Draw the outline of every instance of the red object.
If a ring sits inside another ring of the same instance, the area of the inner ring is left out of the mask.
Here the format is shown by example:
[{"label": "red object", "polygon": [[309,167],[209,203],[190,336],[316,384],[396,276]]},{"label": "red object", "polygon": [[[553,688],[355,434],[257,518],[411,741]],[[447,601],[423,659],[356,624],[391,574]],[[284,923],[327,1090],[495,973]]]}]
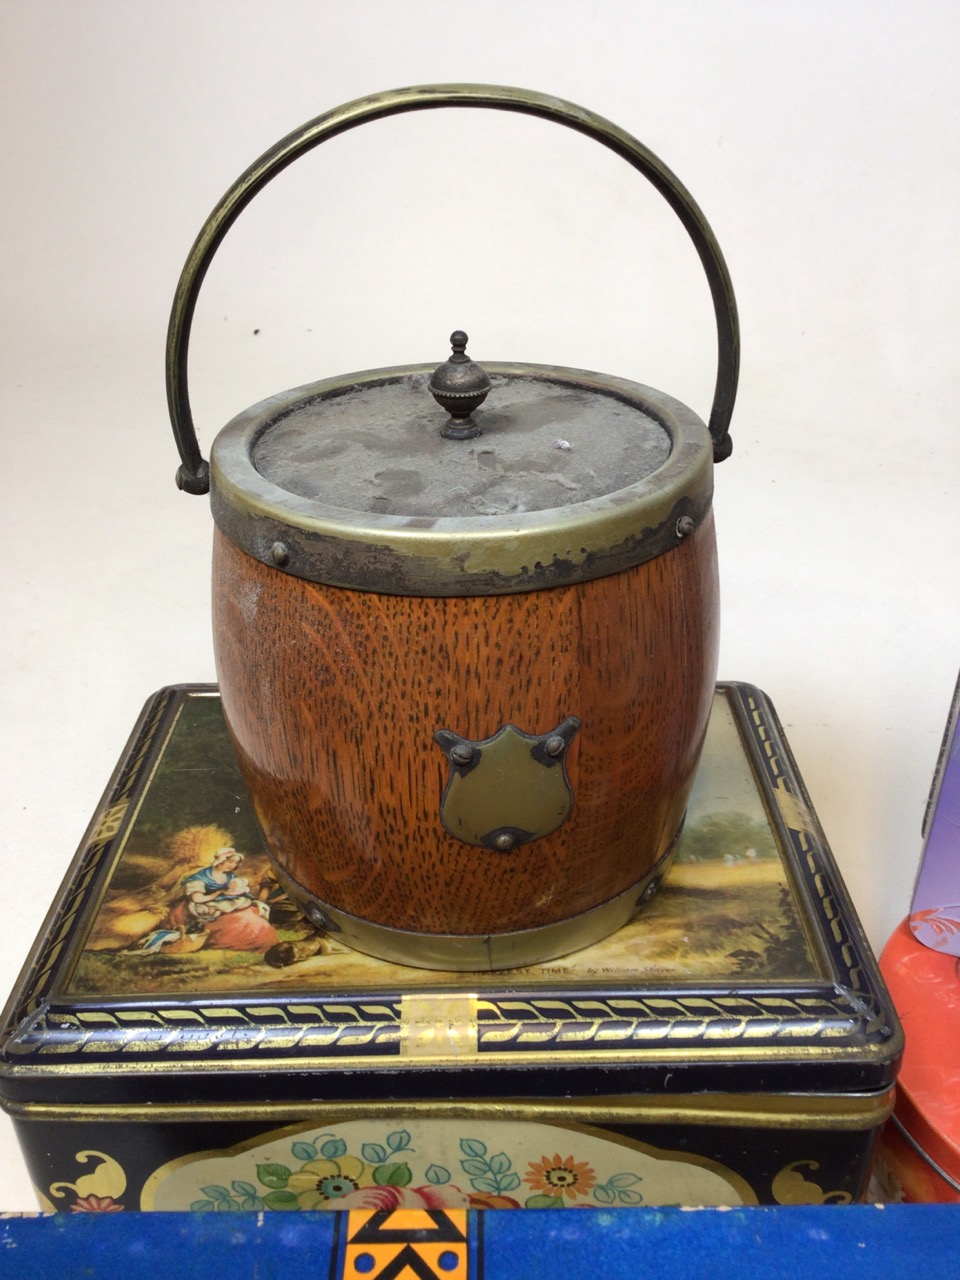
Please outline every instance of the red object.
[{"label": "red object", "polygon": [[897,1086],[897,1101],[894,1116],[883,1131],[878,1150],[880,1180],[888,1174],[905,1202],[960,1202],[960,960],[954,956],[937,952],[919,942],[905,919],[894,933],[881,956],[880,967],[905,1031],[905,1050]]}]

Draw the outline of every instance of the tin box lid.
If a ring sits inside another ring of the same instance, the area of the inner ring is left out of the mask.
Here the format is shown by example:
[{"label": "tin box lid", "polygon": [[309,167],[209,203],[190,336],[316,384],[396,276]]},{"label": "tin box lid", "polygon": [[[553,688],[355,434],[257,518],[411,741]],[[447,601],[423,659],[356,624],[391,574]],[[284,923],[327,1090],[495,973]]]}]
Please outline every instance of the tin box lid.
[{"label": "tin box lid", "polygon": [[712,444],[706,427],[692,411],[665,394],[621,379],[549,366],[490,364],[479,370],[486,382],[479,397],[436,390],[444,369],[425,365],[346,375],[274,396],[236,417],[218,436],[211,455],[212,504],[217,523],[236,544],[259,560],[298,576],[339,586],[405,594],[498,594],[576,582],[624,570],[673,548],[694,531],[708,511],[712,493]]},{"label": "tin box lid", "polygon": [[[751,685],[719,686],[686,827],[672,871],[658,894],[620,934],[573,956],[509,974],[434,974],[369,959],[315,933],[278,891],[233,759],[214,685],[165,688],[149,700],[0,1022],[0,1101],[8,1112],[29,1118],[165,1113],[202,1118],[211,1105],[293,1118],[324,1100],[435,1100],[532,1099],[588,1117],[691,1115],[700,1123],[748,1123],[873,1129],[886,1116],[901,1046],[900,1027],[768,699]],[[251,903],[219,929],[177,914],[186,882],[228,847],[244,852],[241,871]]]}]

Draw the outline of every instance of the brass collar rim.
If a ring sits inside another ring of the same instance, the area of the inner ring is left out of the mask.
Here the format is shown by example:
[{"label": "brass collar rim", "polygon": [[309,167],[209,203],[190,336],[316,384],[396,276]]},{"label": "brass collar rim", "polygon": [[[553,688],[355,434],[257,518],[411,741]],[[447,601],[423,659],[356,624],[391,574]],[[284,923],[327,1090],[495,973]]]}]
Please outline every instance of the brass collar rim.
[{"label": "brass collar rim", "polygon": [[216,524],[238,547],[263,563],[298,577],[339,587],[414,595],[504,594],[585,581],[628,569],[673,549],[692,534],[709,513],[712,496],[712,448],[707,428],[693,411],[666,394],[632,382],[585,371],[542,366],[489,363],[492,375],[539,377],[615,395],[655,418],[670,437],[670,454],[661,466],[632,485],[569,506],[497,516],[411,517],[340,509],[284,490],[261,475],[252,462],[253,447],[268,425],[300,403],[350,387],[430,374],[430,365],[384,369],[329,379],[268,398],[235,417],[219,434],[211,452],[211,503]]}]

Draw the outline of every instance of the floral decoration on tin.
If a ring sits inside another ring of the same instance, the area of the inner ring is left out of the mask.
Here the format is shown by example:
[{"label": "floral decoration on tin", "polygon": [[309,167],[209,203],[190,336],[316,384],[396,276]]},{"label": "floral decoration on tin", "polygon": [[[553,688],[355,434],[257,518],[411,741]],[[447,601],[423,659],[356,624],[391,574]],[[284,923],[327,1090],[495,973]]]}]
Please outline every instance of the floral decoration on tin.
[{"label": "floral decoration on tin", "polygon": [[363,1142],[359,1155],[349,1152],[347,1141],[335,1134],[322,1134],[312,1140],[297,1139],[290,1146],[291,1162],[265,1161],[256,1164],[256,1183],[236,1178],[228,1186],[213,1183],[202,1188],[203,1197],[188,1205],[192,1211],[359,1209],[386,1210],[401,1208],[560,1208],[570,1204],[642,1204],[641,1175],[625,1171],[614,1173],[601,1183],[594,1167],[587,1160],[576,1160],[573,1155],[545,1154],[529,1164],[523,1175],[513,1168],[513,1158],[504,1151],[490,1152],[488,1144],[476,1137],[462,1137],[459,1142],[459,1172],[437,1162],[428,1163],[419,1186],[409,1156],[415,1154],[410,1131],[403,1129],[389,1132],[382,1142]]},{"label": "floral decoration on tin", "polygon": [[[696,1201],[721,1205],[752,1202],[719,1164],[639,1144],[634,1148],[589,1132],[537,1124],[492,1123],[483,1130],[492,1141],[457,1134],[457,1125],[428,1121],[392,1130],[371,1140],[369,1122],[347,1122],[340,1132],[288,1135],[280,1152],[269,1140],[247,1151],[207,1153],[154,1175],[159,1189],[167,1183],[168,1193],[141,1207],[213,1212],[234,1211],[364,1210],[542,1209],[678,1204],[677,1189],[697,1183]],[[773,1183],[774,1201],[780,1204],[850,1203],[849,1192],[825,1189],[811,1178],[821,1167],[816,1160],[799,1160],[781,1168]],[[72,1207],[76,1212],[115,1211],[123,1206],[89,1192],[79,1179],[75,1190],[88,1192]],[[200,1198],[180,1200],[192,1185],[200,1191]],[[205,1183],[204,1176],[217,1170],[222,1180]],[[555,1141],[562,1134],[571,1145],[565,1148]]]}]

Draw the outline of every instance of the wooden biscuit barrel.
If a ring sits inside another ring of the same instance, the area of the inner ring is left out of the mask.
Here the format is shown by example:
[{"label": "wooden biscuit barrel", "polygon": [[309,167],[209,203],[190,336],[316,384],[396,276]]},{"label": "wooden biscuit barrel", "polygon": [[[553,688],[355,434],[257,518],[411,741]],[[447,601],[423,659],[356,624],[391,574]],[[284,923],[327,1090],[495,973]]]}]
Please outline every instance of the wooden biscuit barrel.
[{"label": "wooden biscuit barrel", "polygon": [[[171,413],[182,456],[181,488],[210,492],[215,522],[213,622],[217,667],[226,721],[280,882],[318,926],[363,951],[402,963],[463,971],[531,964],[587,945],[622,925],[660,881],[680,828],[702,745],[715,683],[718,629],[717,564],[711,505],[714,461],[727,456],[738,352],[735,305],[721,254],[690,195],[641,144],[580,108],[516,90],[463,86],[403,91],[360,101],[313,121],[265,156],[228,192],[199,237],[180,281],[167,348]],[[663,393],[620,378],[543,365],[474,363],[458,330],[447,364],[384,369],[330,379],[272,397],[235,418],[215,440],[209,466],[199,456],[186,393],[186,350],[196,293],[213,253],[233,219],[273,173],[312,145],[368,119],[427,106],[491,106],[537,114],[581,130],[617,151],[661,189],[690,232],[712,288],[720,340],[720,369],[710,429],[690,409]]]}]

